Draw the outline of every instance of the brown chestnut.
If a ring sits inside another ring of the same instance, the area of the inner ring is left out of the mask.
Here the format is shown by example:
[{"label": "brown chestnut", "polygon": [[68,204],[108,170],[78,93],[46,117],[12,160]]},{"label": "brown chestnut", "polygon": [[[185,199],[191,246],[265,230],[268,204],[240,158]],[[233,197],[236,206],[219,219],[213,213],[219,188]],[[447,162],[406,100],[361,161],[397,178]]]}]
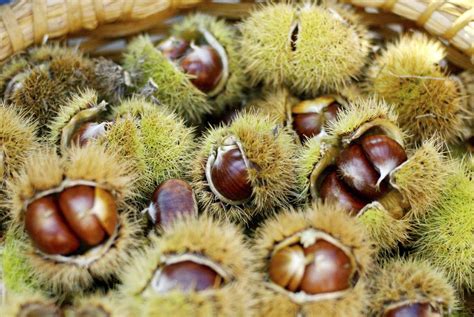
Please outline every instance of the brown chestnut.
[{"label": "brown chestnut", "polygon": [[50,195],[37,199],[28,205],[25,216],[25,226],[27,232],[38,249],[45,253],[65,255],[75,253],[81,246],[92,247],[100,244],[109,236],[113,234],[118,223],[117,207],[113,196],[107,191],[97,187],[82,185],[65,188],[59,195]]},{"label": "brown chestnut", "polygon": [[338,247],[324,240],[318,240],[316,243],[304,249],[305,256],[309,255],[314,258],[306,267],[300,286],[301,290],[308,294],[317,294],[341,291],[349,288],[353,272],[352,262],[345,252]]},{"label": "brown chestnut", "polygon": [[340,180],[338,176],[336,171],[331,171],[324,179],[319,190],[320,197],[325,201],[331,201],[339,204],[343,208],[347,210],[354,215],[365,206],[368,202],[362,199],[357,197],[354,193],[352,193],[346,184]]},{"label": "brown chestnut", "polygon": [[49,254],[69,255],[78,249],[80,245],[80,241],[75,236],[67,225],[53,196],[51,195],[36,200],[28,205],[25,216],[25,227],[28,234],[37,248],[43,252]]},{"label": "brown chestnut", "polygon": [[276,284],[293,292],[297,291],[302,281],[305,270],[306,263],[305,262],[305,255],[302,246],[298,244],[286,247],[278,251],[271,257],[268,270],[270,279]]},{"label": "brown chestnut", "polygon": [[353,190],[367,198],[374,199],[382,195],[385,191],[384,183],[381,184],[384,188],[379,188],[378,184],[379,174],[365,155],[362,146],[358,144],[352,144],[342,151],[339,156],[337,163],[338,170],[343,179]]},{"label": "brown chestnut", "polygon": [[162,293],[177,289],[185,292],[196,291],[200,291],[213,288],[217,288],[221,286],[223,279],[218,273],[208,266],[190,261],[183,261],[172,264],[165,265],[161,271],[157,282],[155,286],[155,290],[160,293]]},{"label": "brown chestnut", "polygon": [[298,135],[301,141],[303,141],[308,138],[315,136],[321,133],[325,124],[330,121],[335,119],[337,112],[341,105],[331,96],[321,96],[311,100],[304,100],[292,107],[293,128]]},{"label": "brown chestnut", "polygon": [[174,221],[178,218],[184,216],[196,216],[198,211],[193,191],[190,185],[185,181],[177,179],[171,179],[161,183],[155,190],[152,197],[152,201],[148,209],[149,214],[154,223],[163,227],[169,226]]},{"label": "brown chestnut", "polygon": [[191,76],[191,82],[200,90],[206,94],[216,88],[223,74],[223,63],[217,51],[212,47],[208,45],[198,46],[191,45],[192,51],[183,57],[180,64],[185,73]]},{"label": "brown chestnut", "polygon": [[93,122],[84,123],[80,128],[75,131],[72,137],[72,143],[76,144],[83,147],[89,143],[90,141],[95,140],[105,135],[106,131],[107,122],[99,123]]},{"label": "brown chestnut", "polygon": [[384,313],[383,317],[439,317],[443,316],[440,313],[433,311],[431,305],[427,303],[412,303],[414,304],[409,304],[397,307],[389,310]]},{"label": "brown chestnut", "polygon": [[405,151],[401,145],[391,138],[385,135],[367,135],[362,137],[361,145],[368,158],[380,174],[377,184],[380,184],[387,175],[394,169],[407,160],[407,156]]},{"label": "brown chestnut", "polygon": [[60,308],[53,305],[49,305],[40,303],[29,303],[22,306],[17,316],[18,317],[63,317],[64,315]]},{"label": "brown chestnut", "polygon": [[157,49],[161,51],[164,56],[171,60],[175,60],[183,56],[189,48],[189,42],[183,39],[172,36],[172,37],[169,38],[163,41],[159,44],[158,43]]},{"label": "brown chestnut", "polygon": [[206,168],[206,177],[211,189],[220,199],[233,204],[238,204],[247,200],[252,196],[252,187],[249,178],[248,168],[250,164],[247,159],[244,152],[233,137],[229,137],[224,142],[217,150],[217,154],[213,154],[209,157]]}]

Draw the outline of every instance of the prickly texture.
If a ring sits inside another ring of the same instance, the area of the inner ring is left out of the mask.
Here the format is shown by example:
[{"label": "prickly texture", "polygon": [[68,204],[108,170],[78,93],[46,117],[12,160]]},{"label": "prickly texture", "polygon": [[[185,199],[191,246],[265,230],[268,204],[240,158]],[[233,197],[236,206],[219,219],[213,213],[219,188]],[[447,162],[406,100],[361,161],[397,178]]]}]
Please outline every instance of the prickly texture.
[{"label": "prickly texture", "polygon": [[24,70],[28,67],[28,61],[26,56],[20,54],[13,57],[4,64],[0,73],[0,92],[4,93],[6,89],[8,84],[13,77]]},{"label": "prickly texture", "polygon": [[56,145],[60,142],[62,134],[64,128],[76,114],[83,110],[85,110],[94,106],[98,104],[98,95],[96,91],[91,89],[85,89],[83,92],[73,95],[65,104],[61,106],[54,118],[49,122],[48,127],[49,132],[48,139],[52,145]]},{"label": "prickly texture", "polygon": [[440,142],[433,138],[423,143],[422,146],[409,155],[409,159],[403,164],[393,171],[390,176],[390,182],[402,195],[409,203],[411,207],[409,214],[410,217],[417,218],[428,212],[431,206],[437,202],[445,186],[447,177],[452,167],[450,163],[443,154]]},{"label": "prickly texture", "polygon": [[468,111],[469,118],[467,121],[467,126],[464,127],[464,139],[469,137],[474,136],[474,119],[473,121],[474,115],[474,70],[470,70],[466,70],[459,74],[458,76],[461,82],[461,94],[465,97],[461,100]]},{"label": "prickly texture", "polygon": [[200,33],[199,29],[204,29],[213,35],[226,52],[229,64],[229,77],[224,89],[216,97],[209,100],[212,105],[212,109],[213,113],[217,114],[226,108],[224,107],[238,104],[243,97],[243,90],[245,86],[246,80],[241,64],[241,57],[238,51],[238,37],[237,30],[221,19],[217,19],[216,17],[202,14],[195,14],[187,17],[180,23],[176,23],[171,31],[175,36],[183,38],[187,40],[192,40],[196,35]]},{"label": "prickly texture", "polygon": [[30,316],[30,314],[26,315],[22,311],[25,306],[32,305],[39,305],[49,307],[53,310],[57,307],[53,299],[48,298],[41,294],[32,290],[26,290],[22,292],[8,292],[7,296],[4,297],[0,303],[0,316],[10,316],[14,317],[23,316]]},{"label": "prickly texture", "polygon": [[397,117],[391,106],[384,102],[376,100],[373,98],[356,98],[346,107],[342,109],[338,112],[337,118],[328,128],[328,134],[340,137],[348,136],[365,123],[378,119],[383,119],[393,123],[397,122]]},{"label": "prickly texture", "polygon": [[268,115],[280,125],[286,125],[292,123],[288,121],[291,117],[291,107],[297,103],[298,99],[293,96],[288,89],[281,87],[275,89],[271,89],[264,92],[263,96],[249,102],[245,109],[251,111],[256,111]]},{"label": "prickly texture", "polygon": [[[268,220],[257,232],[255,243],[256,265],[260,273],[260,281],[257,285],[258,313],[262,316],[285,316],[301,314],[305,316],[365,316],[364,311],[369,301],[366,292],[366,285],[367,275],[371,267],[371,258],[373,251],[365,229],[358,221],[351,217],[343,210],[333,205],[313,204],[304,211],[287,210]],[[351,250],[358,266],[359,280],[353,289],[342,297],[336,300],[325,300],[310,302],[300,305],[293,302],[284,294],[275,292],[266,285],[269,281],[266,273],[269,257],[275,245],[285,239],[307,228],[313,228],[329,234]]]},{"label": "prickly texture", "polygon": [[34,279],[31,265],[28,261],[27,256],[23,253],[29,241],[26,238],[21,232],[19,226],[11,226],[5,235],[3,247],[1,251],[1,261],[0,266],[2,270],[2,282],[5,288],[9,291],[17,293],[22,293],[31,290],[39,289],[38,281]]},{"label": "prickly texture", "polygon": [[369,80],[366,86],[369,91],[387,102],[392,104],[398,114],[398,122],[403,129],[410,133],[412,142],[419,143],[430,138],[434,133],[439,134],[446,142],[452,142],[461,135],[465,122],[468,118],[465,106],[462,99],[467,97],[460,95],[460,84],[447,74],[439,65],[446,54],[444,49],[439,41],[431,40],[426,36],[418,33],[410,36],[404,35],[395,43],[389,43],[386,50],[378,56],[369,70]]},{"label": "prickly texture", "polygon": [[125,72],[121,66],[110,60],[101,57],[99,58],[93,59],[95,76],[94,88],[97,89],[101,97],[114,104],[118,104],[125,94],[127,89],[130,85],[130,79],[128,73]]},{"label": "prickly texture", "polygon": [[358,220],[363,223],[379,254],[383,256],[388,252],[396,248],[399,243],[406,243],[409,239],[410,231],[413,226],[410,220],[406,217],[399,219],[393,218],[385,208],[379,204],[368,207],[363,214],[358,217]]},{"label": "prickly texture", "polygon": [[76,297],[72,306],[70,307],[68,312],[75,317],[126,317],[129,304],[130,306],[131,299],[118,297],[118,294],[114,291],[105,294],[99,293],[92,295],[83,296]]},{"label": "prickly texture", "polygon": [[426,261],[411,259],[405,259],[395,258],[387,261],[380,266],[371,278],[371,303],[370,308],[372,316],[381,316],[388,306],[402,302],[407,302],[411,303],[420,302],[428,302],[443,309],[444,314],[448,314],[452,311],[456,304],[455,290],[448,280],[444,273]]},{"label": "prickly texture", "polygon": [[[296,165],[295,154],[296,146],[291,135],[286,129],[279,126],[266,115],[246,113],[237,117],[231,125],[210,130],[203,140],[199,150],[193,161],[191,174],[198,201],[202,206],[204,211],[221,218],[239,222],[246,223],[256,215],[272,212],[274,208],[289,206],[289,200],[295,196],[296,176],[294,172]],[[249,178],[252,188],[252,196],[250,200],[240,205],[229,205],[223,202],[212,193],[205,176],[206,164],[211,152],[219,146],[228,136],[235,136],[241,143],[248,160],[259,168],[252,168],[248,169]]]},{"label": "prickly texture", "polygon": [[[260,82],[272,86],[286,85],[298,93],[308,93],[313,94],[320,90],[332,90],[345,86],[350,79],[356,77],[365,63],[369,48],[367,31],[360,23],[353,13],[339,7],[329,7],[307,4],[296,6],[284,3],[267,5],[259,10],[255,11],[241,26],[242,36],[242,55],[245,65],[245,69],[254,85]],[[296,38],[292,37],[295,24],[299,24]]]},{"label": "prickly texture", "polygon": [[149,103],[142,99],[134,98],[124,102],[117,108],[115,113],[116,121],[107,132],[104,143],[125,160],[130,161],[135,171],[139,176],[140,191],[144,196],[148,197],[157,185],[170,178],[183,178],[188,167],[194,150],[193,129],[186,127],[183,120],[165,109]]},{"label": "prickly texture", "polygon": [[211,106],[208,104],[206,95],[197,89],[190,81],[186,74],[181,71],[155,48],[149,37],[141,36],[132,41],[127,48],[124,60],[124,68],[129,71],[134,81],[134,85],[138,88],[142,87],[151,79],[155,82],[158,87],[154,95],[159,101],[168,106],[179,115],[183,117],[188,123],[195,124],[201,123],[204,115],[211,113]]},{"label": "prickly texture", "polygon": [[42,64],[34,64],[29,68],[22,70],[28,72],[26,76],[22,81],[22,86],[16,90],[9,96],[8,100],[27,113],[35,117],[38,121],[40,127],[39,132],[42,134],[46,132],[46,126],[51,118],[59,109],[62,104],[74,93],[89,86],[94,80],[94,70],[91,61],[83,57],[80,53],[70,49],[58,48],[50,51],[51,55],[45,54],[45,58],[37,51],[30,52],[32,63],[38,62]]},{"label": "prickly texture", "polygon": [[[203,316],[215,315],[224,316],[233,316],[237,315],[246,316],[253,313],[253,294],[251,288],[255,281],[255,277],[251,267],[252,255],[243,234],[239,228],[227,222],[215,221],[208,217],[202,217],[198,219],[185,218],[185,220],[177,222],[163,233],[162,237],[152,239],[152,244],[134,256],[134,261],[123,270],[123,286],[121,290],[124,295],[135,296],[137,313],[141,312],[141,316],[184,316],[191,311],[192,315]],[[178,291],[161,294],[156,294],[150,286],[149,282],[157,270],[163,265],[162,256],[178,255],[191,254],[204,256],[225,271],[230,276],[230,280],[220,288],[206,291],[183,293]]]},{"label": "prickly texture", "polygon": [[474,288],[474,239],[474,219],[473,215],[474,205],[474,182],[472,172],[461,166],[455,166],[452,173],[448,178],[444,191],[436,206],[432,207],[424,218],[420,221],[418,230],[419,240],[415,243],[417,256],[427,259],[437,267],[443,269],[451,280],[459,289],[463,287],[472,292]]}]

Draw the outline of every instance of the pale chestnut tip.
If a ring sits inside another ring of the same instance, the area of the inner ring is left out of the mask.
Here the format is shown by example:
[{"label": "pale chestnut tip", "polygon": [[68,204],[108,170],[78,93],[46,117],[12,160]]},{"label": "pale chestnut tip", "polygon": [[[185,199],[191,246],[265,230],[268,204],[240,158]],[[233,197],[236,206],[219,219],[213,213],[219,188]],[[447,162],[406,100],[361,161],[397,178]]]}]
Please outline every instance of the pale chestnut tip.
[{"label": "pale chestnut tip", "polygon": [[157,49],[161,51],[164,56],[171,60],[175,60],[181,58],[186,52],[190,47],[190,43],[183,39],[173,36],[163,41],[158,44]]},{"label": "pale chestnut tip", "polygon": [[231,136],[224,140],[222,144],[212,151],[208,159],[206,166],[206,178],[211,190],[217,198],[228,204],[237,205],[244,203],[250,199],[252,195],[252,187],[249,178],[248,172],[250,164],[240,143],[235,137]]},{"label": "pale chestnut tip", "polygon": [[389,309],[384,312],[383,317],[441,317],[444,315],[431,305],[428,303],[416,302],[414,303],[409,303],[403,304],[393,308]]}]

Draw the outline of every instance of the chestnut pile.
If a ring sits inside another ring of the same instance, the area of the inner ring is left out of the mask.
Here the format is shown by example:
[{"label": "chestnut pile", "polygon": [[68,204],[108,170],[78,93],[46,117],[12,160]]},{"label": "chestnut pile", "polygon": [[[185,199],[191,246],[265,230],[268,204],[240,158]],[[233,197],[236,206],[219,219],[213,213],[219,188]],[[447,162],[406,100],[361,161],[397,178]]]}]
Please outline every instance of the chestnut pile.
[{"label": "chestnut pile", "polygon": [[9,59],[0,70],[0,91],[5,101],[0,106],[0,316],[150,317],[155,316],[247,316],[400,317],[471,316],[469,301],[474,295],[474,184],[472,151],[474,119],[474,72],[451,66],[441,41],[417,32],[389,36],[366,24],[354,8],[331,1],[312,3],[266,3],[236,23],[198,12],[171,22],[169,32],[158,37],[143,34],[129,41],[119,61],[88,57],[73,49],[54,44],[39,46]]}]

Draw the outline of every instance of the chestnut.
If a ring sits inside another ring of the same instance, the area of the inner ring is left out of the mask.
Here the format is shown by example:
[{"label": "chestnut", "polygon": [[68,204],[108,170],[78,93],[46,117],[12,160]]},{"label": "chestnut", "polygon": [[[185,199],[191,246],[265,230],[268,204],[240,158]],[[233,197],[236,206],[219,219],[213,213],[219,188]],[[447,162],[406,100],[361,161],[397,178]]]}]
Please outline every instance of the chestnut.
[{"label": "chestnut", "polygon": [[48,254],[68,255],[77,252],[81,246],[93,247],[102,243],[105,239],[113,234],[118,223],[117,207],[113,196],[103,189],[97,187],[82,185],[78,185],[66,188],[57,195],[50,195],[37,199],[28,205],[25,217],[25,226],[27,232],[39,250]]},{"label": "chestnut", "polygon": [[441,317],[442,315],[434,311],[429,303],[413,303],[394,308],[389,310],[384,313],[383,317]]},{"label": "chestnut", "polygon": [[64,315],[60,308],[53,305],[44,304],[39,302],[37,303],[29,303],[22,306],[17,316],[20,317],[63,317]]},{"label": "chestnut", "polygon": [[324,129],[324,125],[336,118],[337,112],[341,106],[332,96],[321,96],[311,100],[304,100],[293,106],[291,111],[293,123],[292,122],[293,128],[302,142],[306,139],[320,134]]},{"label": "chestnut", "polygon": [[185,54],[189,47],[189,42],[183,39],[172,36],[172,37],[169,38],[163,41],[159,44],[158,43],[157,49],[161,51],[162,54],[166,57],[171,60],[175,60],[181,57]]},{"label": "chestnut", "polygon": [[354,268],[348,255],[341,249],[337,246],[320,238],[313,244],[306,247],[298,243],[284,247],[273,254],[270,260],[268,270],[270,280],[274,283],[282,287],[291,292],[301,291],[307,294],[311,295],[341,291],[351,287],[351,280],[354,273]]},{"label": "chestnut", "polygon": [[232,204],[239,204],[249,199],[252,194],[252,187],[249,178],[248,170],[251,164],[246,157],[244,152],[239,143],[234,137],[228,137],[218,149],[216,154],[213,153],[208,159],[206,170],[206,177],[211,189],[217,197],[226,202]]},{"label": "chestnut", "polygon": [[87,122],[81,126],[76,130],[71,138],[72,142],[82,147],[88,144],[91,140],[95,140],[105,135],[106,131],[106,126],[110,123],[104,122],[100,123],[92,122]]},{"label": "chestnut", "polygon": [[368,202],[364,200],[357,197],[357,195],[353,194],[345,183],[339,179],[336,171],[333,171],[325,177],[323,181],[319,190],[319,194],[321,198],[325,201],[329,201],[336,202],[345,209],[354,215],[365,206]]},{"label": "chestnut", "polygon": [[217,87],[223,73],[223,63],[216,49],[208,45],[199,46],[191,45],[192,51],[182,58],[180,65],[186,74],[190,75],[192,84],[203,92],[206,93],[210,92]]},{"label": "chestnut", "polygon": [[196,202],[192,188],[187,182],[179,179],[171,179],[161,183],[155,190],[152,197],[152,201],[149,206],[148,210],[148,214],[155,224],[164,227],[168,226],[179,217],[184,216],[196,216],[198,211]]},{"label": "chestnut", "polygon": [[162,293],[177,289],[185,292],[196,291],[200,291],[208,289],[217,288],[222,284],[223,279],[218,273],[208,266],[191,261],[184,261],[166,265],[162,268],[154,289],[160,293]]}]

